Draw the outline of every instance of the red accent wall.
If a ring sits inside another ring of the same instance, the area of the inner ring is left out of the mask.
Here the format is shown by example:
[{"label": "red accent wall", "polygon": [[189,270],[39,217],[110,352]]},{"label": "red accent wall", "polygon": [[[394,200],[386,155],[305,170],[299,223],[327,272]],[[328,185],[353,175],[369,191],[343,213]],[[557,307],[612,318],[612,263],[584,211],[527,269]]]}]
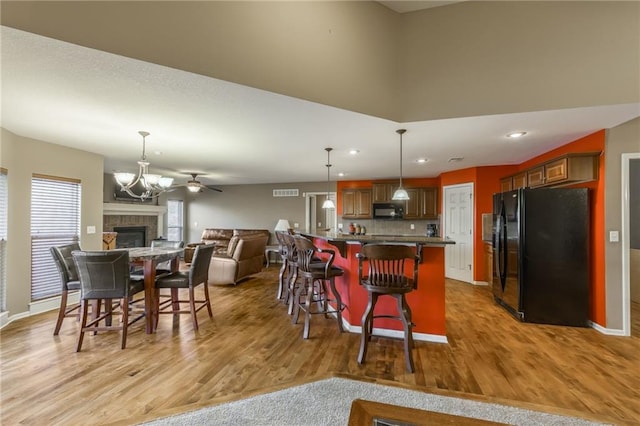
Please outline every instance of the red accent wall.
[{"label": "red accent wall", "polygon": [[606,307],[605,266],[605,223],[604,219],[605,209],[605,193],[604,168],[605,164],[604,157],[606,134],[605,130],[601,130],[531,159],[519,165],[519,170],[524,170],[542,162],[554,159],[556,157],[569,153],[600,152],[598,177],[596,181],[576,185],[572,187],[585,187],[591,189],[591,261],[590,317],[592,321],[606,328]]},{"label": "red accent wall", "polygon": [[[604,129],[596,132],[528,160],[518,165],[507,165],[470,168],[444,173],[437,178],[413,179],[403,179],[404,186],[436,186],[440,188],[438,200],[438,211],[442,212],[442,187],[466,183],[473,183],[475,196],[474,209],[474,227],[475,231],[474,250],[474,280],[485,281],[485,270],[483,246],[481,230],[483,213],[491,213],[493,194],[500,191],[500,179],[544,162],[569,153],[600,152],[599,177],[596,181],[575,185],[575,187],[586,187],[591,189],[591,276],[590,317],[592,321],[606,327],[605,248],[605,235],[604,214],[605,210],[604,153],[606,135]],[[342,212],[342,203],[341,190],[348,188],[371,188],[372,180],[366,181],[338,181],[337,186],[337,211]]]},{"label": "red accent wall", "polygon": [[[474,242],[473,246],[474,268],[473,279],[477,281],[485,281],[486,276],[482,235],[482,213],[491,213],[493,209],[493,194],[500,191],[500,178],[516,173],[518,170],[517,166],[488,166],[490,167],[469,168],[441,174],[442,187],[447,186],[469,183],[473,183],[474,187],[475,200],[474,205]],[[441,189],[439,198],[443,199],[443,192]]]}]

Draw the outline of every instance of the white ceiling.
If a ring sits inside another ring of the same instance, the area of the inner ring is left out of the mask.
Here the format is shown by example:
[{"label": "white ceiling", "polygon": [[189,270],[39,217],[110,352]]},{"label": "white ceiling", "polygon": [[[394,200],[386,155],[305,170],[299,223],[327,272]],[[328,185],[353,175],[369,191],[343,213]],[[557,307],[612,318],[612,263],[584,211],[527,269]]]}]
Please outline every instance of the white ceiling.
[{"label": "white ceiling", "polygon": [[[403,171],[405,177],[435,177],[443,172],[469,167],[518,163],[600,129],[613,127],[640,115],[640,104],[617,105],[406,123],[399,123],[243,86],[51,39],[2,26],[2,127],[19,135],[97,153],[105,157],[105,172],[116,170],[135,171],[143,146],[138,130],[148,130],[147,151],[152,171],[175,177],[178,183],[187,181],[187,172],[203,173],[202,183],[218,185],[252,183],[309,182],[326,180],[326,147],[332,147],[332,181],[343,171],[347,180],[397,178],[399,171],[399,138],[394,130],[406,127],[403,143]],[[510,141],[504,135],[513,130],[527,130],[527,137]],[[414,162],[422,156],[430,159],[425,165]],[[447,162],[451,157],[464,157],[460,163]],[[354,157],[347,153],[355,148],[361,152]]]}]

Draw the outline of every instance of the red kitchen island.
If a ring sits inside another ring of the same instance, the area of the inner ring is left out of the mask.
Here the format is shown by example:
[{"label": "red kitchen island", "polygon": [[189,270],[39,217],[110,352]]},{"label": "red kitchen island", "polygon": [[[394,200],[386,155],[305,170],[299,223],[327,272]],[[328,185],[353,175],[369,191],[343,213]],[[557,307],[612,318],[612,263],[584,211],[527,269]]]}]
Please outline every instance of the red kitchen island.
[{"label": "red kitchen island", "polygon": [[[435,237],[396,235],[354,235],[325,232],[312,233],[300,233],[313,241],[316,246],[323,249],[327,248],[335,251],[334,265],[344,269],[344,275],[336,278],[336,289],[340,293],[343,302],[347,307],[342,313],[345,328],[353,332],[361,332],[361,321],[368,302],[367,292],[360,286],[358,279],[358,260],[356,256],[364,243],[384,243],[403,244],[415,246],[418,254],[421,258],[418,270],[418,282],[417,289],[407,294],[407,301],[412,311],[413,326],[413,335],[416,340],[446,343],[445,308],[445,277],[444,246],[455,242]],[[374,321],[374,335],[402,338],[403,334],[401,322],[382,318]],[[395,299],[387,297],[381,297],[376,306],[376,314],[387,314],[395,315],[397,311]]]}]

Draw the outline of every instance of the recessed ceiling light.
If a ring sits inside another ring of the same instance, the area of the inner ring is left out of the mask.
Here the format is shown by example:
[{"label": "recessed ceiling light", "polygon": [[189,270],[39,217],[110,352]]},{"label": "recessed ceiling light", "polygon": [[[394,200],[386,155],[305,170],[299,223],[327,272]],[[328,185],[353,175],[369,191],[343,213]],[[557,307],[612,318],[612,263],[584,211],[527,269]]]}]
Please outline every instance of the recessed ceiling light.
[{"label": "recessed ceiling light", "polygon": [[427,163],[429,160],[426,158],[420,158],[415,161],[415,162],[421,164]]},{"label": "recessed ceiling light", "polygon": [[353,149],[349,151],[349,154],[353,155],[357,155],[359,152],[359,150]]},{"label": "recessed ceiling light", "polygon": [[339,177],[343,177],[346,176],[346,173],[342,172],[339,172],[338,175]]},{"label": "recessed ceiling light", "polygon": [[463,157],[453,157],[449,159],[448,162],[459,162],[463,160],[465,158]]},{"label": "recessed ceiling light", "polygon": [[164,154],[163,153],[162,151],[154,151],[154,154],[159,156],[160,155]]},{"label": "recessed ceiling light", "polygon": [[518,138],[523,136],[526,135],[527,132],[523,131],[519,131],[515,132],[512,132],[506,135],[507,137],[512,138]]}]

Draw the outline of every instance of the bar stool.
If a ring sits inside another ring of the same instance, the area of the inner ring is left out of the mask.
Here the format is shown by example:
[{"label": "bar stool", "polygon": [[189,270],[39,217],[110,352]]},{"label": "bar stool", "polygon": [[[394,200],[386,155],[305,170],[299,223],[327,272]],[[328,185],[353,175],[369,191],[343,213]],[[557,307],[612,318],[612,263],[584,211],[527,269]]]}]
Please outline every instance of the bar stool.
[{"label": "bar stool", "polygon": [[[414,253],[412,247],[400,245],[378,244],[368,244],[363,246],[361,252],[357,254],[359,261],[358,274],[360,284],[368,291],[368,304],[362,319],[362,328],[361,343],[357,362],[362,365],[365,361],[369,341],[371,337],[373,326],[373,319],[378,318],[387,318],[399,320],[403,323],[404,333],[404,347],[406,367],[409,372],[414,373],[414,366],[412,352],[414,345],[412,333],[412,317],[411,310],[406,301],[406,294],[417,288],[419,256]],[[393,297],[397,300],[398,315],[374,315],[375,306],[379,297],[385,295]],[[405,275],[405,264],[407,260],[413,260],[413,277]],[[363,275],[363,262],[368,261],[368,275]]]},{"label": "bar stool", "polygon": [[[299,286],[296,292],[294,302],[295,308],[294,312],[293,323],[297,323],[300,309],[305,310],[305,322],[303,334],[304,339],[308,339],[310,326],[310,315],[315,314],[327,314],[332,312],[329,308],[329,302],[335,302],[337,319],[339,331],[343,333],[342,317],[341,312],[346,307],[342,302],[341,297],[335,286],[335,277],[344,275],[344,271],[340,268],[332,265],[335,257],[335,251],[330,249],[319,249],[309,240],[301,236],[295,236],[294,240],[297,253],[297,262],[298,272],[303,279],[304,284]],[[317,262],[316,254],[321,253],[329,253],[328,261]],[[311,303],[322,303],[322,309],[312,313]],[[335,299],[329,299],[326,283],[327,281]],[[304,307],[301,303],[301,295],[306,290]]]}]

